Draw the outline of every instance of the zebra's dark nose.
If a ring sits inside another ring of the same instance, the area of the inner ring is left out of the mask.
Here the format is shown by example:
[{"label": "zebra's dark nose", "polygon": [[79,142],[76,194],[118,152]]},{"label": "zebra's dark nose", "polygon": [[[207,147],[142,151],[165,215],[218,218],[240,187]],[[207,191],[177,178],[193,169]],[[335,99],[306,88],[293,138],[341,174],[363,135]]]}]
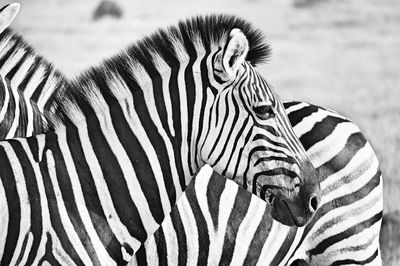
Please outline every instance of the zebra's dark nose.
[{"label": "zebra's dark nose", "polygon": [[308,206],[310,213],[314,213],[317,209],[319,205],[319,197],[315,194],[311,196],[309,202],[309,208]]}]

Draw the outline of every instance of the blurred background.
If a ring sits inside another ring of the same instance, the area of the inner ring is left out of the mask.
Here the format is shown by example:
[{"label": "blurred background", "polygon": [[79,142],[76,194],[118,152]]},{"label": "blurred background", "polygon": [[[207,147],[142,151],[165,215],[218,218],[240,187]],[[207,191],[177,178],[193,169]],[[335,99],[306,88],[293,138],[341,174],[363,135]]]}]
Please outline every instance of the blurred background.
[{"label": "blurred background", "polygon": [[[260,66],[259,70],[275,88],[284,100],[302,100],[333,109],[349,117],[359,125],[378,154],[384,177],[385,212],[381,238],[381,246],[385,265],[400,265],[400,85],[400,1],[396,0],[201,0],[194,1],[182,0],[115,0],[104,2],[96,0],[19,0],[22,9],[12,25],[36,50],[52,62],[58,69],[71,76],[117,52],[133,41],[158,28],[195,14],[222,12],[239,15],[254,23],[255,26],[262,29],[273,49],[272,57],[267,64]],[[13,0],[0,0],[1,7]]]}]

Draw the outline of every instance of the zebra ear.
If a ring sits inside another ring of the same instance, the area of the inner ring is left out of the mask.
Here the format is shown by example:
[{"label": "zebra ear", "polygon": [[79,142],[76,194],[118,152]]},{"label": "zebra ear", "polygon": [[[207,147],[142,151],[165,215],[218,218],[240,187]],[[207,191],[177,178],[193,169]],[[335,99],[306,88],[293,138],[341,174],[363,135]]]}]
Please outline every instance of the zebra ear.
[{"label": "zebra ear", "polygon": [[222,63],[224,69],[229,76],[234,74],[240,65],[244,62],[248,52],[249,46],[247,38],[241,30],[237,28],[233,28],[230,33],[225,46],[223,54]]},{"label": "zebra ear", "polygon": [[8,5],[7,5],[0,9],[0,33],[2,33],[11,23],[19,11],[20,7],[20,4],[18,3],[12,3]]}]

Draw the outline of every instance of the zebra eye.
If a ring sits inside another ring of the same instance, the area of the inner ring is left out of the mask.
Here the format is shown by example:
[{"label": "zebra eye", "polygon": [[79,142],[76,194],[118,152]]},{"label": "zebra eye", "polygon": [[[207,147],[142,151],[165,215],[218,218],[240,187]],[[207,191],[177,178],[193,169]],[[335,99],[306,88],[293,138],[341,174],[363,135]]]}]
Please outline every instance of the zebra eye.
[{"label": "zebra eye", "polygon": [[270,118],[271,117],[275,115],[274,111],[272,107],[272,105],[259,105],[261,106],[257,106],[253,107],[253,110],[258,117],[262,119]]}]

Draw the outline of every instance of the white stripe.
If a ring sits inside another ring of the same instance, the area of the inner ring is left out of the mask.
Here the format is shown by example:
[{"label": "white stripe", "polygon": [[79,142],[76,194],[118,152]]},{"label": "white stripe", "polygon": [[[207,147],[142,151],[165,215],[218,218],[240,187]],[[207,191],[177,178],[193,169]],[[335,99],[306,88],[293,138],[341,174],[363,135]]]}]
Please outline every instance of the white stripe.
[{"label": "white stripe", "polygon": [[6,111],[8,111],[8,107],[10,103],[10,94],[8,89],[8,85],[6,81],[2,75],[0,75],[1,78],[0,83],[1,81],[4,85],[4,99],[2,107],[1,105],[0,116],[0,122],[3,121],[6,116],[10,114]]},{"label": "white stripe", "polygon": [[[18,88],[26,76],[27,72],[34,62],[34,57],[28,55],[12,79],[12,82],[11,82],[14,93],[17,93]],[[31,103],[24,93],[24,102],[26,103],[27,125],[26,124],[27,130],[27,136],[25,137],[31,136],[33,131],[33,114],[32,107]]]},{"label": "white stripe", "polygon": [[165,239],[167,255],[168,265],[169,265],[173,266],[178,265],[179,260],[179,256],[178,253],[180,252],[178,244],[178,240],[176,234],[170,215],[168,215],[163,222],[162,225],[163,230]]},{"label": "white stripe", "polygon": [[54,71],[52,71],[49,76],[43,88],[37,101],[37,105],[41,113],[42,112],[43,114],[44,107],[50,97],[53,93],[56,88],[57,88],[56,84],[58,84],[59,80],[59,78],[54,75]]},{"label": "white stripe", "polygon": [[8,226],[9,220],[9,209],[6,196],[5,191],[2,180],[0,177],[0,211],[1,209],[0,216],[0,239],[3,241],[0,241],[0,254],[4,254],[4,250],[6,242],[5,240],[7,235]]},{"label": "white stripe", "polygon": [[235,248],[233,253],[232,262],[238,265],[243,264],[248,253],[248,249],[255,235],[257,229],[260,223],[264,214],[264,210],[266,209],[266,202],[255,196],[252,196],[246,215],[240,225],[236,238],[236,243]]},{"label": "white stripe", "polygon": [[28,82],[25,89],[24,94],[28,99],[31,97],[36,90],[38,86],[43,79],[45,75],[45,66],[39,64],[35,69],[32,76],[31,77]]},{"label": "white stripe", "polygon": [[331,134],[322,141],[318,142],[308,149],[307,153],[315,168],[320,166],[331,159],[335,156],[344,148],[346,143],[349,136],[353,133],[359,132],[359,128],[353,124],[348,122],[338,124]]},{"label": "white stripe", "polygon": [[[159,263],[159,259],[157,251],[157,244],[156,244],[154,236],[152,235],[151,237],[147,239],[146,244],[146,261],[149,262],[148,265],[160,265]],[[147,246],[154,247],[156,248],[147,248]]]},{"label": "white stripe", "polygon": [[[310,106],[311,105],[305,102],[300,102],[299,104],[295,104],[295,105],[288,107],[290,108],[285,108],[285,111],[287,115],[288,115],[293,112],[297,111],[303,108]],[[283,103],[285,103],[284,101]]]},{"label": "white stripe", "polygon": [[196,265],[197,263],[199,251],[199,245],[198,241],[199,237],[198,234],[197,227],[193,226],[191,221],[195,221],[195,217],[194,216],[190,205],[185,195],[184,194],[181,198],[180,203],[182,207],[180,207],[180,209],[184,209],[185,211],[181,213],[181,217],[185,233],[186,239],[186,243],[191,243],[190,245],[190,249],[187,250],[187,265]]},{"label": "white stripe", "polygon": [[[172,136],[175,136],[175,133],[173,125],[173,113],[172,111],[173,109],[171,101],[171,97],[169,89],[169,79],[171,76],[171,69],[167,63],[165,62],[163,58],[156,53],[153,53],[153,61],[156,66],[156,68],[159,73],[161,77],[162,84],[162,88],[164,103],[163,101],[166,111],[167,115],[168,129],[171,133]],[[158,99],[154,99],[155,102]]]},{"label": "white stripe", "polygon": [[305,134],[312,131],[312,130],[316,123],[320,122],[321,121],[329,115],[330,113],[327,112],[322,110],[323,109],[318,109],[318,111],[302,119],[302,121],[295,126],[294,125],[293,129],[297,137],[299,138]]},{"label": "white stripe", "polygon": [[[4,57],[7,53],[13,46],[15,43],[15,41],[12,41],[12,37],[13,36],[9,35],[4,38],[5,39],[0,40],[0,59]],[[0,74],[5,76],[8,73],[1,71],[1,69],[0,67]]]},{"label": "white stripe", "polygon": [[222,254],[224,243],[225,236],[227,231],[229,219],[231,214],[239,186],[230,180],[226,180],[225,186],[223,191],[220,197],[218,219],[218,230],[213,229],[209,231],[210,237],[210,244],[208,264],[211,265],[215,265],[219,263]]},{"label": "white stripe", "polygon": [[15,103],[14,116],[13,121],[12,119],[12,124],[7,134],[6,139],[14,138],[15,134],[16,136],[16,131],[18,127],[19,123],[20,113],[20,98],[18,92],[15,90],[13,90],[14,87],[14,89],[16,88],[11,82],[11,88],[12,88],[14,96]]},{"label": "white stripe", "polygon": [[290,227],[282,224],[274,220],[273,220],[270,232],[267,239],[264,244],[260,255],[258,260],[257,265],[270,265],[273,258],[274,257],[269,254],[277,254],[277,253],[279,249],[282,245],[285,239],[286,238],[280,237],[282,236],[286,236],[290,230]]}]

